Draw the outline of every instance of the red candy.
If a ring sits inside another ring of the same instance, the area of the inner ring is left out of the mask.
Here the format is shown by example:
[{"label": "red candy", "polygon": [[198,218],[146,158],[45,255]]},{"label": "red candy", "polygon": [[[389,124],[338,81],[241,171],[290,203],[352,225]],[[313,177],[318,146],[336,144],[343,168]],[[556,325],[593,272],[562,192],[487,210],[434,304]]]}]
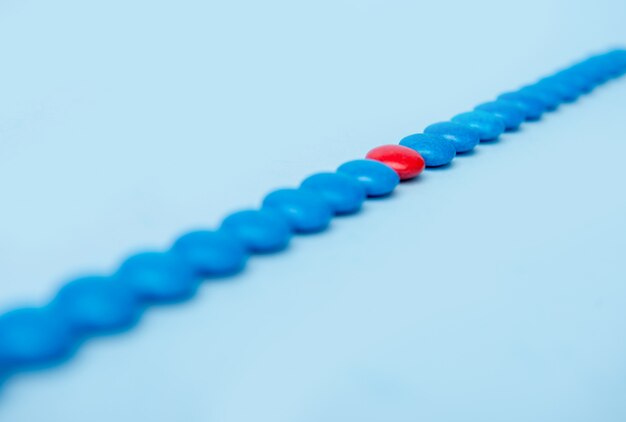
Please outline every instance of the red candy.
[{"label": "red candy", "polygon": [[420,174],[425,169],[425,162],[421,155],[416,151],[410,148],[398,145],[385,145],[374,148],[367,153],[366,158],[381,162],[392,168],[399,176],[401,180],[405,180],[413,178]]}]

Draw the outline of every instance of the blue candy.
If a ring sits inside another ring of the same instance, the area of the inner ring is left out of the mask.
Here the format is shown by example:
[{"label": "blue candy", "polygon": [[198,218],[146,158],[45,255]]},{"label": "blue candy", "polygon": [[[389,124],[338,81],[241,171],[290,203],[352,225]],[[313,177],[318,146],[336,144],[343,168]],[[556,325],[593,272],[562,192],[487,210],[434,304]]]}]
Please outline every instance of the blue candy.
[{"label": "blue candy", "polygon": [[617,49],[608,52],[604,56],[608,63],[609,71],[612,77],[618,77],[626,73],[626,50],[622,49]]},{"label": "blue candy", "polygon": [[423,158],[427,167],[435,167],[449,164],[454,158],[456,154],[456,149],[453,142],[441,135],[429,134],[413,134],[402,139],[399,144],[417,151]]},{"label": "blue candy", "polygon": [[43,308],[21,308],[0,316],[0,383],[7,376],[21,369],[47,365],[69,356],[85,337],[90,335],[128,328],[137,321],[146,304],[177,301],[191,297],[196,291],[201,277],[232,275],[243,268],[250,252],[259,253],[275,251],[285,248],[294,232],[305,233],[321,231],[328,226],[334,214],[357,212],[367,196],[374,197],[390,194],[400,182],[419,174],[425,165],[432,167],[448,164],[457,153],[471,150],[482,140],[496,139],[505,129],[516,129],[524,120],[537,120],[547,111],[556,109],[562,102],[572,101],[596,86],[626,72],[626,50],[618,49],[594,56],[517,91],[501,94],[497,101],[481,104],[472,112],[457,115],[449,122],[436,123],[427,127],[422,134],[416,134],[403,138],[399,145],[385,145],[372,149],[367,156],[374,159],[354,160],[341,165],[335,173],[319,173],[306,178],[298,189],[280,189],[265,196],[262,209],[236,212],[225,218],[219,230],[190,232],[180,237],[168,252],[146,252],[128,258],[113,277],[88,277],[75,280],[62,287],[50,304]]},{"label": "blue candy", "polygon": [[539,99],[535,96],[527,92],[521,92],[510,92],[499,95],[498,99],[510,101],[517,104],[524,112],[526,116],[526,120],[532,121],[540,119],[543,114],[547,109],[546,105]]},{"label": "blue candy", "polygon": [[372,197],[377,197],[387,195],[391,193],[399,183],[400,179],[397,173],[390,167],[378,161],[366,159],[360,159],[347,162],[338,167],[337,172],[355,178],[358,182],[362,184],[365,189],[367,196]]},{"label": "blue candy", "polygon": [[610,77],[609,73],[603,60],[601,56],[596,56],[588,59],[584,61],[579,63],[576,67],[576,69],[583,73],[590,80],[597,84],[605,83]]},{"label": "blue candy", "polygon": [[333,209],[334,213],[339,215],[357,212],[361,207],[366,198],[366,191],[361,183],[348,175],[340,173],[317,173],[306,178],[301,184],[301,188],[314,191],[321,195]]},{"label": "blue candy", "polygon": [[321,194],[309,190],[301,189],[279,189],[268,194],[263,201],[263,208],[275,210],[285,217],[294,231],[300,233],[310,233],[322,231],[328,227],[333,215],[332,209]]},{"label": "blue candy", "polygon": [[534,85],[529,85],[520,89],[518,92],[531,98],[534,98],[542,104],[546,111],[553,111],[557,109],[562,102],[562,98],[551,90],[547,90],[540,86]]},{"label": "blue candy", "polygon": [[572,102],[578,99],[582,93],[580,89],[575,86],[555,77],[549,77],[541,80],[533,85],[552,93],[560,98],[564,102]]},{"label": "blue candy", "polygon": [[131,257],[123,263],[117,273],[117,277],[121,283],[127,284],[139,299],[149,302],[165,302],[178,301],[192,297],[196,291],[199,283],[199,279],[179,256],[171,253],[155,252],[144,252]]},{"label": "blue candy", "polygon": [[233,235],[225,231],[210,231],[200,230],[187,233],[177,239],[172,247],[172,252],[180,256],[194,273],[202,277],[211,277],[228,275],[236,273],[242,270],[246,263],[248,256],[244,244]]},{"label": "blue candy", "polygon": [[481,141],[489,141],[494,140],[505,131],[505,125],[503,119],[485,111],[472,111],[459,114],[450,119],[454,122],[466,125],[478,131]]},{"label": "blue candy", "polygon": [[292,236],[290,227],[286,219],[278,213],[270,209],[262,209],[258,210],[245,210],[234,213],[225,218],[222,223],[221,229],[231,233],[244,244],[250,252],[259,253],[273,252],[281,250],[287,247]]},{"label": "blue candy", "polygon": [[582,93],[588,93],[594,89],[595,84],[590,80],[584,76],[575,71],[570,70],[567,70],[556,73],[553,77],[566,83],[576,88]]},{"label": "blue candy", "polygon": [[617,63],[609,52],[603,55],[590,59],[591,66],[595,68],[598,75],[600,75],[603,81],[609,80],[617,76],[616,72],[617,68]]},{"label": "blue candy", "polygon": [[75,344],[72,330],[48,307],[42,308],[21,308],[6,313],[0,316],[0,373],[7,371],[14,370],[19,366],[34,366],[48,364],[68,356],[73,349]]},{"label": "blue candy", "polygon": [[457,153],[462,153],[472,150],[480,141],[480,137],[478,131],[466,125],[453,122],[441,122],[430,125],[424,129],[424,133],[443,136],[454,144]]},{"label": "blue candy", "polygon": [[505,100],[498,100],[490,102],[483,103],[475,107],[475,110],[484,111],[488,112],[502,119],[505,125],[505,129],[510,131],[517,130],[524,121],[526,117],[523,109],[517,104],[513,102]]},{"label": "blue candy", "polygon": [[142,309],[129,287],[114,278],[100,277],[94,276],[77,279],[63,286],[54,299],[51,305],[76,331],[85,334],[94,334],[121,330],[131,327],[138,319]]}]

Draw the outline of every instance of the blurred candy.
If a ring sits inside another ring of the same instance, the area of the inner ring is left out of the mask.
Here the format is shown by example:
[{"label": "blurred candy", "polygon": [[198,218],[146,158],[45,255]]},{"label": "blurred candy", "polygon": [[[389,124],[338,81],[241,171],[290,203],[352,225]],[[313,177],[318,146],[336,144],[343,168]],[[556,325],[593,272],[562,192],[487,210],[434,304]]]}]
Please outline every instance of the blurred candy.
[{"label": "blurred candy", "polygon": [[350,176],[340,173],[317,173],[306,178],[301,184],[301,189],[308,189],[316,192],[320,194],[332,208],[335,214],[349,214],[358,211],[366,198],[366,191],[362,184]]},{"label": "blurred candy", "polygon": [[[530,98],[534,99],[540,103],[545,111],[553,111],[557,109],[561,104],[563,102],[561,98],[551,90],[547,90],[540,86],[534,85],[529,85],[522,88],[517,92]],[[522,108],[525,107],[517,103],[510,101]]]},{"label": "blurred candy", "polygon": [[199,283],[199,279],[181,257],[173,253],[153,252],[146,252],[129,257],[122,265],[118,271],[117,276],[121,283],[127,284],[139,299],[149,302],[166,302],[182,300],[189,298],[195,294]]},{"label": "blurred candy", "polygon": [[231,233],[239,240],[243,243],[250,252],[258,253],[273,252],[284,249],[288,244],[292,236],[292,233],[287,219],[277,212],[270,209],[260,209],[258,210],[246,210],[233,213],[224,219],[222,223],[221,229]]},{"label": "blurred candy", "polygon": [[498,99],[509,101],[518,105],[523,111],[526,117],[526,120],[534,121],[540,119],[544,112],[547,111],[547,105],[531,93],[518,91],[519,92],[509,92],[499,95]]},{"label": "blurred candy", "polygon": [[21,308],[6,313],[0,316],[0,373],[10,371],[22,366],[33,366],[47,364],[65,357],[70,353],[74,346],[74,340],[73,333],[63,320],[58,317],[49,307],[42,308]]},{"label": "blurred candy", "polygon": [[345,163],[338,167],[337,172],[353,178],[359,182],[365,189],[367,196],[371,197],[375,197],[387,195],[393,191],[400,181],[398,174],[389,166],[378,161],[367,159],[359,159]]},{"label": "blurred candy", "polygon": [[244,246],[236,237],[225,231],[194,231],[181,236],[174,244],[172,248],[172,252],[178,254],[191,269],[198,275],[204,277],[230,275],[238,272],[244,268],[248,256]]},{"label": "blurred candy", "polygon": [[284,216],[294,231],[300,233],[310,233],[322,231],[327,228],[333,215],[333,211],[330,205],[326,202],[321,194],[309,190],[301,189],[281,189],[272,192],[266,196],[263,202],[263,208],[272,209]]},{"label": "blurred candy", "polygon": [[122,330],[130,327],[138,320],[141,310],[140,306],[128,285],[121,283],[115,278],[94,276],[76,279],[63,286],[54,299],[51,305],[55,310],[69,325],[82,334],[94,334]]},{"label": "blurred candy", "polygon": [[483,103],[475,107],[475,110],[488,112],[500,118],[504,121],[505,129],[509,131],[517,130],[524,121],[526,117],[524,109],[517,104],[513,102],[505,100],[499,100],[491,102]]}]

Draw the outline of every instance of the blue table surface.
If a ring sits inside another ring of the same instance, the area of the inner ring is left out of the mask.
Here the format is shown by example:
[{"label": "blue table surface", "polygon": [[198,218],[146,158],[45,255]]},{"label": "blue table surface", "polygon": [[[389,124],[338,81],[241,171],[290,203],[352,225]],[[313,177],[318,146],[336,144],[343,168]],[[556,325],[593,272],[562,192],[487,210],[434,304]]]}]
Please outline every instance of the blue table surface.
[{"label": "blue table surface", "polygon": [[[626,421],[626,165],[626,80],[608,83],[584,99],[454,161],[452,168],[428,172],[414,182],[403,184],[390,200],[368,202],[362,215],[334,220],[328,233],[296,239],[288,253],[254,259],[245,273],[228,282],[206,283],[196,299],[184,305],[155,309],[132,333],[92,341],[68,365],[15,377],[0,391],[0,422],[210,421],[513,422]],[[625,1],[439,2],[365,1],[267,2],[8,0],[0,2],[0,308],[46,303],[59,284],[78,274],[110,272],[121,258],[134,251],[166,247],[182,230],[215,226],[229,211],[257,205],[269,189],[296,185],[307,175],[364,155],[371,147],[393,142],[591,54],[626,43]]]}]

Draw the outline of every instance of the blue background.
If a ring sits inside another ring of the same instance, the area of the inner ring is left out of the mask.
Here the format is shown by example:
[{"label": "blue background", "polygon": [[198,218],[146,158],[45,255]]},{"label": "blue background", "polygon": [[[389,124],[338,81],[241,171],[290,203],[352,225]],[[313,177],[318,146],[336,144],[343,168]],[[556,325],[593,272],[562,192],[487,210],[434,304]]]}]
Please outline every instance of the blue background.
[{"label": "blue background", "polygon": [[[288,421],[577,422],[626,420],[626,221],[625,170],[626,80],[609,83],[581,101],[457,160],[450,169],[427,172],[416,181],[402,185],[390,200],[369,202],[361,215],[335,220],[328,233],[296,239],[288,253],[253,260],[245,273],[229,282],[207,284],[192,303],[151,311],[139,328],[125,335],[94,340],[69,365],[12,379],[0,395],[1,422],[60,421]],[[274,187],[295,185],[306,175],[363,155],[373,146],[392,142],[595,52],[626,43],[626,2],[620,0],[424,2],[371,1],[259,2],[156,1],[2,0],[0,8],[0,307],[45,303],[62,281],[79,274],[111,271],[124,255],[145,248],[164,248],[184,229],[215,226],[228,211],[257,204]]]}]

